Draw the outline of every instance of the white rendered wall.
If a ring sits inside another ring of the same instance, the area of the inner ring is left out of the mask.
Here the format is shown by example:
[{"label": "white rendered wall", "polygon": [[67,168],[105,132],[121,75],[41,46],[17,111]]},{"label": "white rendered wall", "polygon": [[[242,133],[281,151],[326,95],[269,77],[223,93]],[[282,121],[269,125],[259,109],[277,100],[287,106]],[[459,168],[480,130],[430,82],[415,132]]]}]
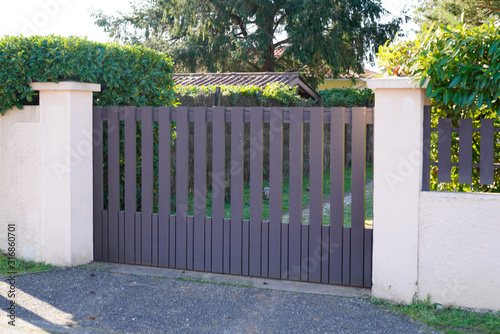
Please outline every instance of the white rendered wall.
[{"label": "white rendered wall", "polygon": [[40,129],[40,110],[38,106],[25,106],[23,110],[15,108],[6,112],[5,116],[0,116],[0,248],[5,252],[8,248],[7,242],[8,230],[8,224],[15,224],[16,246],[16,253],[18,257],[39,261],[41,257],[41,232],[40,187],[41,183],[40,174],[40,149],[39,145]]},{"label": "white rendered wall", "polygon": [[420,192],[419,232],[419,262],[418,295],[420,299],[425,299],[429,293],[433,302],[461,307],[496,310],[500,310],[500,194],[455,193],[433,192]]}]

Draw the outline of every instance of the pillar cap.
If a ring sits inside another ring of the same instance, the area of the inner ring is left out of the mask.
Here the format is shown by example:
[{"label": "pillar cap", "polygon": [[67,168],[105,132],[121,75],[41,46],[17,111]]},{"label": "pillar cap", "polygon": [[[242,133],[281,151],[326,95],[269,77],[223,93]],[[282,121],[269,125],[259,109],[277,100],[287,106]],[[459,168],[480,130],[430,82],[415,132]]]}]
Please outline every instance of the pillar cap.
[{"label": "pillar cap", "polygon": [[59,83],[49,82],[32,82],[30,85],[33,90],[40,91],[88,91],[97,92],[101,91],[101,85],[93,83],[86,83],[71,81],[60,81]]},{"label": "pillar cap", "polygon": [[412,77],[406,76],[402,77],[394,76],[388,77],[383,77],[367,80],[367,84],[368,88],[375,90],[380,89],[426,89],[429,81],[427,78],[426,82],[420,87],[419,82]]}]

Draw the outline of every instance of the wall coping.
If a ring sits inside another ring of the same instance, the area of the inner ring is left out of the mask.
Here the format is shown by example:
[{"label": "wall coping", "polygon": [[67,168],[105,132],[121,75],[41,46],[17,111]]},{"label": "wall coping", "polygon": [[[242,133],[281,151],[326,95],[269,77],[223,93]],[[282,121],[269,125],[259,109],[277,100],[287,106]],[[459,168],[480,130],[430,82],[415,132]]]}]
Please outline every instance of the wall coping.
[{"label": "wall coping", "polygon": [[491,200],[500,201],[500,194],[496,193],[491,193],[469,192],[454,192],[432,191],[420,191],[420,197],[424,198],[437,199],[439,198],[452,200],[457,199],[461,199],[461,200],[469,198],[474,198],[480,200]]},{"label": "wall coping", "polygon": [[101,85],[93,83],[86,83],[71,81],[62,81],[58,83],[50,82],[32,82],[30,85],[33,90],[42,91],[90,91],[97,92],[101,91]]},{"label": "wall coping", "polygon": [[428,84],[429,80],[426,81],[422,87],[418,87],[419,82],[413,78],[407,76],[403,77],[391,76],[389,77],[381,77],[367,80],[367,84],[368,88],[375,90],[380,89],[426,89]]}]

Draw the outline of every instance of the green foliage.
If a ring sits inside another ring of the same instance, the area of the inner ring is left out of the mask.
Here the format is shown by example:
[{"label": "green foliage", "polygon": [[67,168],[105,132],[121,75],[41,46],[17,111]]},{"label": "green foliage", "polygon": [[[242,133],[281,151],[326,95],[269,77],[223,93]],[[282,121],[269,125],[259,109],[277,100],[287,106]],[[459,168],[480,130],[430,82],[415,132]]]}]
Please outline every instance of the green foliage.
[{"label": "green foliage", "polygon": [[295,88],[282,83],[270,83],[264,88],[254,85],[205,85],[199,86],[193,85],[179,86],[175,86],[175,92],[178,96],[185,95],[196,96],[200,94],[211,94],[215,93],[217,87],[219,87],[222,95],[226,96],[233,97],[235,102],[239,96],[254,96],[265,103],[267,99],[274,99],[280,101],[285,106],[298,105],[305,100],[300,97],[296,92]]},{"label": "green foliage", "polygon": [[372,298],[370,301],[384,308],[404,314],[417,321],[422,322],[443,333],[483,333],[498,334],[500,326],[500,312],[481,312],[468,311],[451,307],[443,307],[440,304],[432,302],[429,295],[425,300],[418,300],[409,305],[399,305],[386,302]]},{"label": "green foliage", "polygon": [[427,96],[434,99],[437,105],[445,109],[450,110],[456,115],[463,115],[468,112],[473,113],[477,110],[481,110],[486,115],[492,110],[500,113],[500,26],[492,22],[476,27],[471,27],[457,22],[455,27],[425,28],[415,41],[381,47],[378,54],[381,60],[381,64],[389,74],[403,75],[408,74],[418,78],[422,85],[428,78]]},{"label": "green foliage", "polygon": [[14,106],[22,110],[22,103],[31,103],[36,95],[30,87],[30,82],[40,82],[68,80],[101,84],[101,92],[94,94],[94,105],[171,105],[175,103],[175,96],[173,92],[174,82],[170,75],[174,71],[171,59],[164,54],[138,46],[121,46],[115,43],[105,44],[93,42],[78,37],[42,36],[25,37],[21,36],[8,36],[0,39],[0,113],[3,114]]},{"label": "green foliage", "polygon": [[463,0],[459,1],[453,0],[426,0],[420,1],[415,11],[415,20],[420,26],[429,25],[435,23],[446,26],[452,24],[454,20],[460,20],[463,14],[463,21],[468,24],[479,25],[492,19],[500,20],[500,0]]},{"label": "green foliage", "polygon": [[[398,30],[402,20],[396,17],[388,23],[380,23],[380,18],[388,14],[377,0],[352,0],[337,2],[326,0],[309,1],[297,0],[278,1],[270,0],[228,0],[224,1],[208,0],[193,1],[187,0],[136,0],[129,15],[109,16],[100,11],[93,13],[97,25],[102,27],[111,37],[129,44],[140,44],[172,54],[179,72],[198,72],[301,71],[315,83],[321,82],[327,73],[336,77],[339,73],[361,72],[364,60],[373,60],[376,47],[394,36]],[[274,54],[276,50],[280,50],[279,55]]]},{"label": "green foliage", "polygon": [[324,107],[345,107],[349,108],[356,107],[373,107],[374,103],[374,93],[371,89],[365,88],[366,89],[343,88],[336,88],[332,89],[323,90],[318,92],[323,98],[323,103]]},{"label": "green foliage", "polygon": [[47,264],[43,262],[39,263],[31,261],[27,261],[20,259],[16,259],[12,260],[7,254],[0,250],[0,275],[6,275],[13,272],[17,274],[22,274],[28,272],[35,272],[46,271],[54,269],[53,265]]}]

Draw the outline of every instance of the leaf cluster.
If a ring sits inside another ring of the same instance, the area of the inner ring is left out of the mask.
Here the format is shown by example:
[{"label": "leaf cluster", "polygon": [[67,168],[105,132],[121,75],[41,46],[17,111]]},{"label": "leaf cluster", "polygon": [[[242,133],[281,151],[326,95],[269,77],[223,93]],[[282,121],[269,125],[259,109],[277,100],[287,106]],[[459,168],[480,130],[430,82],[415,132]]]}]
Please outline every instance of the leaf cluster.
[{"label": "leaf cluster", "polygon": [[173,71],[173,65],[171,59],[164,54],[139,46],[122,46],[115,43],[104,44],[90,41],[84,38],[53,36],[6,36],[0,40],[0,112],[2,116],[8,110],[14,107],[21,109],[23,104],[32,102],[37,96],[30,86],[30,82],[58,82],[64,80],[95,83],[101,84],[101,92],[94,93],[94,105],[171,105],[175,103],[175,95],[173,91],[174,82],[170,75]]},{"label": "leaf cluster", "polygon": [[374,93],[371,89],[365,88],[366,89],[343,88],[335,88],[333,89],[322,90],[318,92],[323,98],[323,105],[328,108],[333,107],[344,107],[348,108],[357,107],[373,107],[375,98]]},{"label": "leaf cluster", "polygon": [[464,23],[455,22],[455,26],[425,27],[422,33],[418,35],[416,40],[409,42],[390,44],[380,48],[378,54],[385,72],[391,75],[411,75],[417,78],[422,86],[428,79],[427,97],[434,99],[437,106],[450,110],[454,115],[462,115],[468,112],[473,113],[478,110],[488,113],[493,110],[500,114],[500,26],[491,21],[480,26],[470,27]]},{"label": "leaf cluster", "polygon": [[237,100],[239,96],[254,96],[263,102],[266,102],[266,99],[274,99],[280,101],[285,106],[298,105],[305,100],[297,94],[295,88],[282,83],[269,83],[264,88],[254,85],[203,85],[199,86],[193,85],[180,86],[175,86],[175,92],[178,96],[183,95],[196,96],[202,94],[212,94],[216,92],[216,88],[219,87],[222,95],[231,97]]}]

